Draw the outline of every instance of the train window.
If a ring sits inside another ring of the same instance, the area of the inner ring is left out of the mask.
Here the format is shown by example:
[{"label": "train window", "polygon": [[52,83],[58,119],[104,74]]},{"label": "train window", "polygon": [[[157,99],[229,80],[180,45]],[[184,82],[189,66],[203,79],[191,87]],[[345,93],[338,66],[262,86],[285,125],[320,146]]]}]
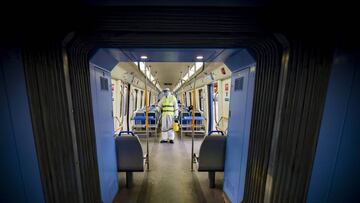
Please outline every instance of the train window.
[{"label": "train window", "polygon": [[186,106],[188,106],[187,99],[187,97],[186,92],[182,95],[184,95],[184,99],[183,99],[185,107]]},{"label": "train window", "polygon": [[129,100],[128,102],[128,95],[129,97],[128,93],[128,89],[127,91],[128,86],[126,85],[124,85],[124,89],[123,93],[124,97],[123,96],[124,100],[122,109],[123,108],[124,109],[123,114],[125,117],[126,115],[126,114],[129,109],[126,108],[128,107],[124,106],[129,104],[127,103],[131,101]]},{"label": "train window", "polygon": [[122,109],[123,105],[123,98],[124,100],[123,93],[123,85],[120,85],[120,95],[119,93],[120,97],[119,100],[120,98],[120,107],[119,114],[121,117],[123,109],[123,107]]},{"label": "train window", "polygon": [[150,90],[148,97],[148,104],[152,103],[151,102],[150,100],[151,98],[151,92]]},{"label": "train window", "polygon": [[199,108],[202,112],[203,111],[203,107],[202,102],[203,99],[202,92],[204,90],[200,89],[198,90],[199,98],[198,96],[199,100]]},{"label": "train window", "polygon": [[189,92],[189,100],[190,98],[189,102],[190,100],[190,105],[188,106],[192,105],[192,94],[193,93]]},{"label": "train window", "polygon": [[134,112],[137,108],[137,102],[138,104],[137,100],[138,96],[137,97],[138,93],[138,91],[139,90],[135,89],[135,94],[134,98],[135,96],[134,103],[135,101],[134,106]]},{"label": "train window", "polygon": [[101,77],[100,75],[100,82],[101,90],[105,90],[108,91],[109,90],[108,79],[104,77]]},{"label": "train window", "polygon": [[244,77],[240,77],[240,78],[235,79],[235,83],[234,88],[235,91],[241,91],[243,88]]},{"label": "train window", "polygon": [[140,108],[144,107],[143,106],[144,95],[142,94],[145,92],[141,91],[140,92],[141,98],[140,96],[141,99]]}]

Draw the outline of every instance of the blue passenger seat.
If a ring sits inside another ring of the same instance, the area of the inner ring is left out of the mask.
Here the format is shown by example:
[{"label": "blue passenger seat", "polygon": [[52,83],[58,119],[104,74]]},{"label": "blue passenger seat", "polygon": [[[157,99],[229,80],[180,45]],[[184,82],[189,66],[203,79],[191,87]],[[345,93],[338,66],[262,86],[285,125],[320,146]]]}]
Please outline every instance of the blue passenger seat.
[{"label": "blue passenger seat", "polygon": [[[216,187],[215,186],[215,172],[223,172],[224,170],[225,160],[226,142],[226,138],[227,138],[222,131],[211,131],[208,136],[206,136],[202,143],[200,147],[199,157],[196,157],[195,153],[194,156],[197,159],[198,163],[198,171],[200,172],[204,171],[209,173],[209,186],[212,188]],[[218,134],[216,135],[213,134]]]},{"label": "blue passenger seat", "polygon": [[[117,162],[118,172],[126,172],[126,183],[127,187],[130,187],[132,183],[132,172],[144,172],[144,159],[146,155],[144,156],[140,141],[138,137],[134,135],[132,131],[120,131],[119,136],[115,138]],[[128,135],[122,135],[126,133]]]}]

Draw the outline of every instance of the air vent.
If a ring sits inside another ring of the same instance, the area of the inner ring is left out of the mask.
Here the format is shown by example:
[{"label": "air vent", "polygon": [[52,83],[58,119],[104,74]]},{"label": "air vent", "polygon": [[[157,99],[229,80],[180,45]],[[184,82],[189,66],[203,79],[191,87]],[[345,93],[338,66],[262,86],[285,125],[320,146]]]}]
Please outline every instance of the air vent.
[{"label": "air vent", "polygon": [[173,84],[171,83],[164,83],[164,85],[171,86]]},{"label": "air vent", "polygon": [[109,90],[108,79],[104,77],[101,77],[100,75],[100,84],[101,90],[105,90],[108,91]]}]

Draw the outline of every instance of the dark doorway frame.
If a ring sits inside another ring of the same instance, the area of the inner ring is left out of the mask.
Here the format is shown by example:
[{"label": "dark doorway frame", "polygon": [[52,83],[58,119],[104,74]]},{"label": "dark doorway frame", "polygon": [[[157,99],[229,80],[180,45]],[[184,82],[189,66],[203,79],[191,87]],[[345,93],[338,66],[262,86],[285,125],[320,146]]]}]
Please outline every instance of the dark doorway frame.
[{"label": "dark doorway frame", "polygon": [[[92,21],[94,26],[83,28],[63,39],[55,39],[51,42],[38,47],[30,46],[24,49],[24,59],[34,131],[43,185],[47,202],[101,202],[98,175],[94,128],[89,77],[89,60],[94,50],[101,47],[182,48],[232,48],[247,47],[257,59],[257,76],[255,88],[245,193],[244,202],[277,202],[291,197],[284,186],[289,185],[297,193],[292,197],[295,202],[302,202],[306,195],[322,113],[323,106],[330,69],[331,49],[324,43],[315,40],[309,43],[301,38],[288,36],[285,40],[277,35],[273,35],[258,19],[261,9],[251,8],[200,8],[182,7],[172,8],[166,7],[142,8],[132,7],[108,8],[104,7],[88,11],[94,14]],[[48,120],[51,108],[58,108],[58,119]],[[292,125],[307,129],[307,132],[289,132]],[[290,160],[287,154],[299,153],[308,150],[294,161]],[[295,165],[299,171],[300,175],[289,172],[290,165]],[[307,146],[297,146],[298,140],[307,141]],[[269,172],[274,178],[272,184],[266,179]],[[267,184],[274,186],[269,192],[265,190]],[[289,153],[279,153],[280,147]],[[298,102],[292,102],[291,98],[299,98]],[[49,88],[55,93],[47,94]],[[302,109],[305,103],[310,108]],[[63,128],[60,132],[53,129]],[[312,46],[314,41],[318,46]],[[305,95],[304,90],[310,91]],[[305,110],[304,114],[298,109]],[[52,149],[55,142],[57,147]],[[317,58],[312,58],[312,53]],[[310,107],[308,101],[312,101]],[[309,119],[310,114],[313,118]]]}]

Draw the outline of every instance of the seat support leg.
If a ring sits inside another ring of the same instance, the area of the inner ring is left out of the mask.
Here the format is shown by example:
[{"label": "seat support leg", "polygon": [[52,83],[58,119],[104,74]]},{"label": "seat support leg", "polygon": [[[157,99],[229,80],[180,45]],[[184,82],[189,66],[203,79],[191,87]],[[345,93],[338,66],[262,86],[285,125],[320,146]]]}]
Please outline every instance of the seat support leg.
[{"label": "seat support leg", "polygon": [[126,187],[129,188],[132,186],[133,180],[133,172],[126,172]]},{"label": "seat support leg", "polygon": [[215,171],[210,171],[208,172],[209,182],[209,187],[211,188],[215,188]]}]

